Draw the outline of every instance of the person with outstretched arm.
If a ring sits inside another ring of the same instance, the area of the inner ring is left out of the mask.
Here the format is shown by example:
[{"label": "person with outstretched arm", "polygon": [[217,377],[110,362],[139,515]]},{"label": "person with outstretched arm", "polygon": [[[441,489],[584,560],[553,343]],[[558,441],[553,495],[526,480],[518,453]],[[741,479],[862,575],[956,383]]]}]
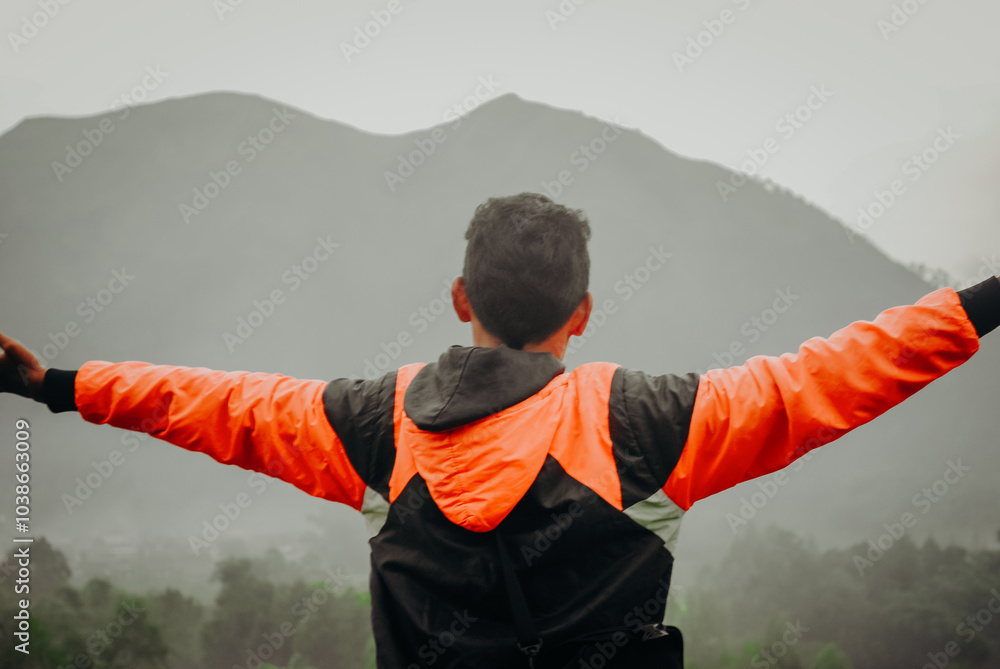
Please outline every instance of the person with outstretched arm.
[{"label": "person with outstretched arm", "polygon": [[803,344],[796,353],[753,357],[740,365],[698,373],[653,375],[605,362],[585,363],[568,372],[562,361],[570,336],[582,334],[591,312],[587,216],[534,193],[491,198],[477,208],[465,235],[468,241],[462,275],[453,281],[452,294],[457,317],[471,325],[473,346],[450,346],[436,362],[406,365],[375,380],[305,380],[274,374],[123,362],[89,361],[77,370],[45,369],[19,342],[0,334],[0,389],[46,403],[53,412],[77,411],[86,422],[135,429],[225,463],[279,477],[312,495],[349,505],[364,514],[370,528],[372,621],[379,667],[579,667],[602,653],[601,666],[633,666],[681,666],[679,630],[661,626],[682,515],[698,500],[776,470],[876,417],[974,356],[984,335],[1000,325],[1000,281],[995,277],[961,291],[945,288]]}]

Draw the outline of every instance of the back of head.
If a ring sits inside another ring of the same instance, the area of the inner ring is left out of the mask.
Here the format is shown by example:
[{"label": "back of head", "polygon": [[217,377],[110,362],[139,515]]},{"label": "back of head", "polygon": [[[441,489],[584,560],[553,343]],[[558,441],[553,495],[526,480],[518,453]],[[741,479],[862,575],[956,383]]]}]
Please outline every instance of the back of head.
[{"label": "back of head", "polygon": [[469,302],[482,326],[510,347],[520,349],[526,345],[543,341],[566,323],[587,292],[590,266],[587,244],[591,233],[589,223],[583,211],[569,209],[540,194],[522,193],[517,195],[493,198],[478,206],[466,232],[467,245],[463,273]]}]

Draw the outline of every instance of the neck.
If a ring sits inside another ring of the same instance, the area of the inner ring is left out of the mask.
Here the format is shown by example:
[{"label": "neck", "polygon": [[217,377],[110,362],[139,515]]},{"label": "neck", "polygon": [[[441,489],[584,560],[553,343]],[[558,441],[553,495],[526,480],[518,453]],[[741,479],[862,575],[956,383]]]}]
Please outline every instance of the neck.
[{"label": "neck", "polygon": [[[560,360],[564,357],[568,342],[568,335],[561,330],[544,341],[524,345],[521,350],[533,352],[545,352],[550,353]],[[482,328],[477,320],[473,320],[473,345],[478,347],[495,348],[504,343],[499,338]]]}]

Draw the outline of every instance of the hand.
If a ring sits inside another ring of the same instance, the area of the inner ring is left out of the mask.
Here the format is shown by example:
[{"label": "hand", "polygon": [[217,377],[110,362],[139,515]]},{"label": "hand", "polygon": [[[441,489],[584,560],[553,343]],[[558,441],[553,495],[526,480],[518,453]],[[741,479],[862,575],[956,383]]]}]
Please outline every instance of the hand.
[{"label": "hand", "polygon": [[39,399],[46,370],[32,354],[19,342],[0,333],[0,386],[0,392],[9,392],[33,399]]}]

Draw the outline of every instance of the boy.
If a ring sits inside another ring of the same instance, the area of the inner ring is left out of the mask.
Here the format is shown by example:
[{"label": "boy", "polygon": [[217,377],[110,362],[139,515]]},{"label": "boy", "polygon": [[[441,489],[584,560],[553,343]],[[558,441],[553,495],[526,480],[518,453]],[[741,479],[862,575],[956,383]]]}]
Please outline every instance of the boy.
[{"label": "boy", "polygon": [[966,290],[939,289],[918,301],[804,343],[796,355],[757,356],[738,366],[696,374],[654,376],[608,363],[587,363],[567,373],[561,363],[570,336],[582,334],[590,315],[588,223],[582,212],[558,205],[543,195],[524,193],[482,203],[470,223],[463,274],[451,286],[456,314],[472,327],[473,347],[449,347],[436,363],[407,365],[376,380],[299,380],[278,375],[91,360],[76,371],[45,369],[18,343],[0,335],[0,389],[43,401],[55,412],[75,410],[90,422],[131,428],[152,417],[151,435],[226,463],[278,476],[310,494],[350,505],[364,514],[370,526],[372,615],[379,667],[522,667],[538,652],[539,666],[587,666],[595,648],[612,649],[618,661],[661,644],[662,621],[680,519],[693,502],[784,467],[808,451],[866,423],[973,356],[981,336],[1000,325],[1000,281],[995,277]]}]

